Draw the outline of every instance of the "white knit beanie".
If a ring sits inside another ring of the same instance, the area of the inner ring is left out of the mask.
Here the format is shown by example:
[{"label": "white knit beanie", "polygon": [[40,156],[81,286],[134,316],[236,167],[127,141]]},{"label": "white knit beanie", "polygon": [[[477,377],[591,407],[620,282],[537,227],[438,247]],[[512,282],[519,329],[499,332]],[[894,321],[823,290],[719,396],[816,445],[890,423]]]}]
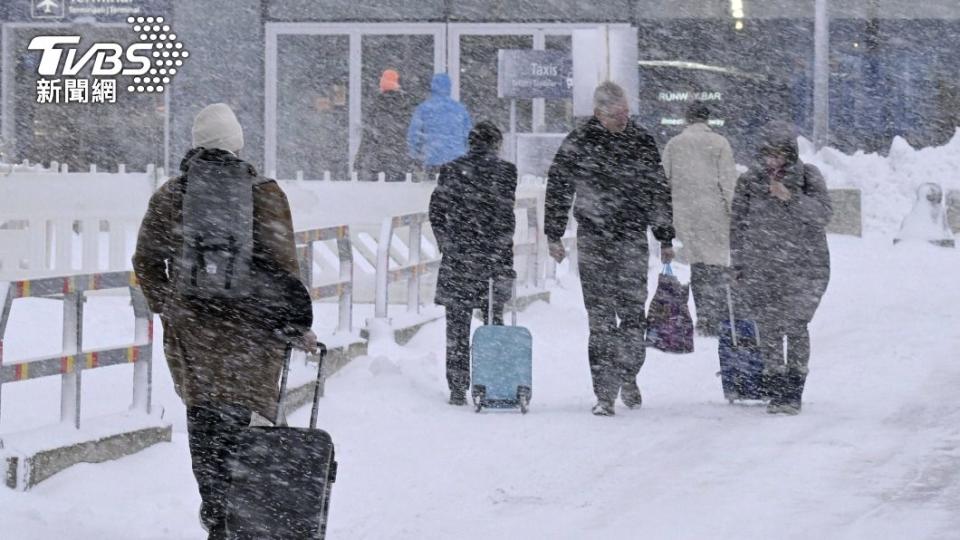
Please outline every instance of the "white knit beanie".
[{"label": "white knit beanie", "polygon": [[243,147],[244,143],[242,128],[230,107],[223,103],[215,103],[204,108],[196,116],[192,129],[193,147],[213,148],[225,150],[236,153]]}]

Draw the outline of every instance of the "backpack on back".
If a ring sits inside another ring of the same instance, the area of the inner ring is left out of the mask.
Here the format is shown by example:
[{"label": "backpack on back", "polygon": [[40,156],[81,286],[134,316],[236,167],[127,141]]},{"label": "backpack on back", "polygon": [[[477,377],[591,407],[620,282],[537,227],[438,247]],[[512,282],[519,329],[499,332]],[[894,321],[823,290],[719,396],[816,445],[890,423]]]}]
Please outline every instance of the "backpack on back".
[{"label": "backpack on back", "polygon": [[255,294],[254,260],[254,204],[253,189],[259,177],[251,173],[249,165],[239,160],[224,160],[210,161],[197,159],[193,162],[185,176],[182,194],[182,224],[183,242],[176,275],[177,291],[186,302],[197,305],[209,302],[228,302],[244,300]]}]

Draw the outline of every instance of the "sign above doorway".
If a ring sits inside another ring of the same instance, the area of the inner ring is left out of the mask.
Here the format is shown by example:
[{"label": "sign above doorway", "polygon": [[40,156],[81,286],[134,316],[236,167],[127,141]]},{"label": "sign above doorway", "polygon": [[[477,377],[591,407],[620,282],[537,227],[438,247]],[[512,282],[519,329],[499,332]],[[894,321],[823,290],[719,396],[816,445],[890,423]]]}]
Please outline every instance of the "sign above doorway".
[{"label": "sign above doorway", "polygon": [[7,22],[65,22],[93,20],[98,23],[121,23],[131,16],[159,14],[168,14],[172,9],[172,0],[17,0],[13,2],[0,2],[0,20]]},{"label": "sign above doorway", "polygon": [[573,94],[573,68],[571,55],[566,52],[518,49],[500,49],[498,53],[498,96],[502,98],[523,99],[543,98],[550,99],[560,99],[571,98]]}]

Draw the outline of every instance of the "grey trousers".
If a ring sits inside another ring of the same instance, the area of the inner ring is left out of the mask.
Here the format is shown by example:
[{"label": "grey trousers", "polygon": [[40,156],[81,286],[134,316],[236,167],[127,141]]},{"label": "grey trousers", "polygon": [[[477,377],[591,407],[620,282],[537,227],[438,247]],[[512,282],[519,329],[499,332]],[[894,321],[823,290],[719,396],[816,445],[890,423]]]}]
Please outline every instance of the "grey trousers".
[{"label": "grey trousers", "polygon": [[634,383],[645,360],[644,334],[646,329],[645,306],[647,295],[648,250],[645,236],[642,240],[618,241],[606,232],[586,233],[582,227],[578,235],[578,263],[585,306],[588,314],[589,326],[588,354],[594,392],[599,400],[614,401],[624,383]]}]

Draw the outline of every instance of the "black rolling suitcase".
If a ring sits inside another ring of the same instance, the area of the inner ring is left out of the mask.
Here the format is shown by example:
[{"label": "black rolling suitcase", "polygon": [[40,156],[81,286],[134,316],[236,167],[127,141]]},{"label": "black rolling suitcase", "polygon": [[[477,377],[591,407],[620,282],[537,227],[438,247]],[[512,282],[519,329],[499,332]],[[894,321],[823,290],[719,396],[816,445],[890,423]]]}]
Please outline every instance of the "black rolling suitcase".
[{"label": "black rolling suitcase", "polygon": [[243,431],[237,451],[230,464],[232,482],[227,502],[227,537],[234,540],[269,540],[324,539],[332,485],[336,479],[337,467],[332,439],[326,431],[316,429],[322,368],[326,350],[321,343],[319,357],[318,374],[309,429],[287,427],[282,408],[286,390],[292,347],[288,346],[282,378],[276,426],[250,427]]},{"label": "black rolling suitcase", "polygon": [[721,378],[724,396],[731,404],[739,400],[759,400],[764,398],[763,376],[764,364],[763,357],[759,344],[759,335],[756,323],[752,320],[736,319],[734,311],[732,294],[729,285],[726,289],[729,314],[729,320],[721,323],[719,335],[719,352],[720,370],[718,374]]}]

